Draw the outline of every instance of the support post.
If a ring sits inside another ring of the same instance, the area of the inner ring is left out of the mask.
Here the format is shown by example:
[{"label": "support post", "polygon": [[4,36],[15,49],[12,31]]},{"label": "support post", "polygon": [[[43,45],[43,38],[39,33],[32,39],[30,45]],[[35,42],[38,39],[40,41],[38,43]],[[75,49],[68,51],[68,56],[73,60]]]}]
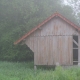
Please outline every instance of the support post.
[{"label": "support post", "polygon": [[80,68],[80,63],[78,61],[78,65]]},{"label": "support post", "polygon": [[56,66],[60,66],[58,61],[57,63],[56,61]]},{"label": "support post", "polygon": [[34,70],[36,71],[37,70],[37,66],[35,64],[34,66]]}]

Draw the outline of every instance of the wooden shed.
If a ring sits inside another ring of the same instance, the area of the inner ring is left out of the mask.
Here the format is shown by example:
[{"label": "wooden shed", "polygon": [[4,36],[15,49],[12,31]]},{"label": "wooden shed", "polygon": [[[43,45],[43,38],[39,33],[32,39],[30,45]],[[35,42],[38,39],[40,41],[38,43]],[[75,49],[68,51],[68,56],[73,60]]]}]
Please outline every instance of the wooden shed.
[{"label": "wooden shed", "polygon": [[43,22],[34,28],[29,32],[23,36],[18,40],[15,42],[14,43],[15,45],[21,43],[23,43],[27,45],[34,53],[34,65],[57,65],[57,64],[59,65],[66,66],[79,65],[80,63],[80,45],[79,47],[80,43],[80,28],[76,25],[67,19],[59,13],[55,13],[52,15]]}]

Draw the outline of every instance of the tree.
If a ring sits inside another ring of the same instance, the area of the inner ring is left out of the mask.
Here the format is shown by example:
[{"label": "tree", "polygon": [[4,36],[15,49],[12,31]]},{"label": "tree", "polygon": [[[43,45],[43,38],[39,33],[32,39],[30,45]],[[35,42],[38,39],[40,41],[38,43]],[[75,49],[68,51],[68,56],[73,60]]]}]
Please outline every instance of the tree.
[{"label": "tree", "polygon": [[[69,19],[74,22],[76,22],[76,19],[72,13],[73,13],[73,11],[71,7],[71,6],[68,5],[64,6],[63,6],[61,1],[64,1],[62,0],[45,0],[47,1],[43,0],[0,0],[0,60],[4,60],[15,61],[19,60],[19,61],[23,60],[27,60],[28,58],[32,58],[31,55],[32,51],[30,51],[28,47],[24,45],[23,46],[17,45],[18,46],[13,45],[14,41],[15,41],[30,30],[31,29],[40,23],[55,12],[57,11]],[[32,55],[33,57],[33,54]]]},{"label": "tree", "polygon": [[67,1],[64,0],[63,4],[69,6],[73,9],[73,14],[75,15],[76,19],[76,20],[78,23],[79,26],[80,24],[80,0],[65,0]]}]

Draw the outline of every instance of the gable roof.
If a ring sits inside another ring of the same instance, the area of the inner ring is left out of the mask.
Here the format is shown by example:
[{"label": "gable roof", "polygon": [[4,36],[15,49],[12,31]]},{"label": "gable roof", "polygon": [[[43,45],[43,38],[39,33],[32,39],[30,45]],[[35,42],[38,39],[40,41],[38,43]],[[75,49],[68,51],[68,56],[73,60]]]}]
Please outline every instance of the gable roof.
[{"label": "gable roof", "polygon": [[80,28],[76,25],[67,19],[63,16],[57,12],[55,13],[48,18],[40,24],[27,33],[24,35],[19,39],[15,42],[14,43],[15,45],[19,43],[29,36],[29,35],[35,31],[46,23],[56,16],[58,16],[59,17],[70,25],[79,31],[80,31]]}]

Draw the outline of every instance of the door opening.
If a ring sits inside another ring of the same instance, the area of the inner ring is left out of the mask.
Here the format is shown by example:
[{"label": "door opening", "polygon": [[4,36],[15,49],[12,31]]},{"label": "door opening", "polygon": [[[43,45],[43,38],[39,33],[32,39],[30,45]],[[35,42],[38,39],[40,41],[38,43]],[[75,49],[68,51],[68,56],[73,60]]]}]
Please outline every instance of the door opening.
[{"label": "door opening", "polygon": [[78,65],[78,36],[77,35],[73,35],[73,65]]}]

